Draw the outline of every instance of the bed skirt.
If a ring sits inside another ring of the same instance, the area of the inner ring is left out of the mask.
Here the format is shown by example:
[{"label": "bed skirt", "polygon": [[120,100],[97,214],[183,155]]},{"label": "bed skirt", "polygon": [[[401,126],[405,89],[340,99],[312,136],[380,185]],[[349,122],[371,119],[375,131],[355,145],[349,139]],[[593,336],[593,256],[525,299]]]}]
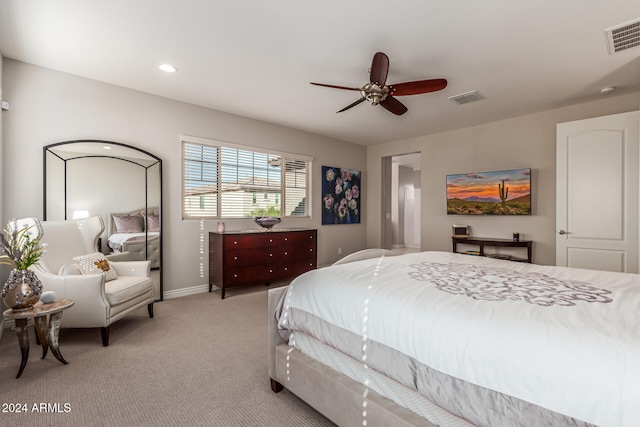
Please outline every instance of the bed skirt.
[{"label": "bed skirt", "polygon": [[[363,385],[332,369],[291,347],[281,338],[274,320],[273,313],[285,288],[269,289],[268,321],[269,329],[269,374],[271,381],[272,390],[277,391],[285,387],[339,426],[363,426],[363,394],[366,389]],[[366,418],[370,421],[367,426],[407,427],[411,426],[426,427],[439,427],[436,425],[374,392],[370,391],[367,395]],[[296,374],[287,378],[287,363],[297,365]]]}]

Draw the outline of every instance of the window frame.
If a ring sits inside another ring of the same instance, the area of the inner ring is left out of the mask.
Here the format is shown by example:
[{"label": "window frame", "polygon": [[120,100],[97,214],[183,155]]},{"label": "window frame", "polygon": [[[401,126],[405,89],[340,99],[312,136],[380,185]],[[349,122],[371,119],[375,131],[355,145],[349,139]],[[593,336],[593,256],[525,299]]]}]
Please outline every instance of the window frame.
[{"label": "window frame", "polygon": [[305,162],[306,166],[306,215],[279,215],[283,218],[308,219],[312,218],[312,183],[313,157],[275,150],[213,140],[185,135],[181,135],[181,174],[182,178],[181,189],[181,202],[182,220],[234,220],[251,219],[250,217],[222,216],[222,200],[220,196],[216,209],[216,215],[195,215],[187,213],[186,204],[186,190],[185,185],[186,179],[185,144],[197,145],[216,148],[218,152],[217,159],[217,168],[216,191],[218,195],[222,194],[221,189],[222,184],[221,175],[222,157],[220,153],[223,148],[239,150],[262,154],[279,156],[283,160],[280,173],[279,209],[281,213],[285,212],[287,187],[287,171],[286,164],[290,161]]}]

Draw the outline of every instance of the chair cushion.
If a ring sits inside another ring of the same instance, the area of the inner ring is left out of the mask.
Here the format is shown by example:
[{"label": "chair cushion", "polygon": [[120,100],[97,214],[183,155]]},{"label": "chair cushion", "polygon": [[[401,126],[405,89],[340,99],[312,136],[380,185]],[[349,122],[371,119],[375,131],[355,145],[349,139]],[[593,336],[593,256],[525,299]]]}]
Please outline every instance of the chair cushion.
[{"label": "chair cushion", "polygon": [[110,305],[115,306],[126,302],[139,296],[152,291],[153,287],[151,279],[147,277],[133,276],[120,276],[115,280],[105,283],[105,295]]},{"label": "chair cushion", "polygon": [[110,265],[104,254],[98,252],[74,257],[73,258],[83,274],[106,274],[106,281],[114,280],[118,278],[118,275]]}]

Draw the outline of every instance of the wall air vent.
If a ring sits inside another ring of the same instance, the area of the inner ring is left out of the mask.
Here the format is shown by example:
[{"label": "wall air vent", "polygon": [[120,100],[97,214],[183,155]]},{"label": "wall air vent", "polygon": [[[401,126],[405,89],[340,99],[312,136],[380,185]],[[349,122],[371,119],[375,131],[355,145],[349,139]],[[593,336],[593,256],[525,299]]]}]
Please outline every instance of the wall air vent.
[{"label": "wall air vent", "polygon": [[608,51],[610,55],[634,47],[640,46],[640,18],[636,19],[605,30],[605,36],[606,38]]},{"label": "wall air vent", "polygon": [[449,97],[448,99],[457,104],[460,105],[480,100],[482,97],[478,94],[476,90],[463,93]]}]

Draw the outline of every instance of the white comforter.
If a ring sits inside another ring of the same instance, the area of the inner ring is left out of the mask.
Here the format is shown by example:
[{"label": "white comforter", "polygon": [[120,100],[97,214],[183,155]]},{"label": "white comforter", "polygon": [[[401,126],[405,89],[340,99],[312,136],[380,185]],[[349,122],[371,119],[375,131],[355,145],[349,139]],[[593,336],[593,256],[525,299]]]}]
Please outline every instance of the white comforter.
[{"label": "white comforter", "polygon": [[138,233],[116,233],[109,236],[109,243],[110,243],[117,247],[121,247],[125,242],[130,241],[142,241],[146,238],[150,239],[156,238],[159,234],[159,232],[149,232],[147,233],[143,232]]},{"label": "white comforter", "polygon": [[[337,326],[392,347],[439,371],[481,386],[522,399],[559,413],[601,426],[637,426],[640,421],[640,275],[542,266],[441,252],[424,252],[416,254],[371,259],[310,271],[293,281],[288,292],[283,314],[292,307],[314,314]],[[286,326],[287,318],[286,314],[280,318],[281,326]]]}]

